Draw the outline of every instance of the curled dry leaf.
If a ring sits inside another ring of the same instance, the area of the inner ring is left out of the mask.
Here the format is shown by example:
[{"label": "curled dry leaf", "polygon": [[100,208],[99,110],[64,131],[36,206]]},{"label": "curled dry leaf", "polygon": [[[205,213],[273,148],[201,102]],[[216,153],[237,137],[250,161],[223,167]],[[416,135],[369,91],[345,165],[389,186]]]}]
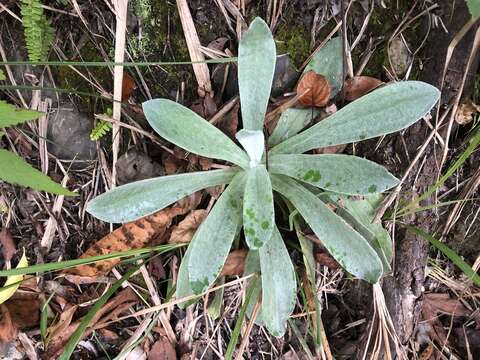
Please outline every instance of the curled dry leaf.
[{"label": "curled dry leaf", "polygon": [[34,292],[26,291],[22,291],[20,292],[16,292],[9,300],[5,302],[13,321],[16,327],[20,329],[30,328],[39,324],[40,318],[40,302],[38,297],[38,293]]},{"label": "curled dry leaf", "polygon": [[8,229],[3,229],[0,233],[0,243],[2,247],[1,250],[5,261],[10,261],[15,254],[16,252],[16,247],[14,241],[10,232]]},{"label": "curled dry leaf", "polygon": [[123,76],[122,87],[122,101],[127,101],[130,97],[135,87],[135,84],[134,80],[128,73],[124,72]]},{"label": "curled dry leaf", "polygon": [[455,120],[458,124],[463,125],[465,125],[469,123],[473,120],[475,114],[480,112],[480,106],[470,101],[467,102],[459,105],[459,106],[455,115]]},{"label": "curled dry leaf", "polygon": [[227,258],[223,268],[221,272],[221,276],[238,276],[242,275],[244,271],[245,261],[247,254],[247,250],[235,250],[230,252]]},{"label": "curled dry leaf", "polygon": [[[95,325],[96,328],[101,328],[101,325],[107,323],[111,320],[117,317],[138,302],[138,298],[134,291],[130,288],[126,288],[121,291],[113,298],[106,303],[94,316],[90,323]],[[45,354],[45,358],[50,359],[56,358],[63,350],[66,343],[81,323],[83,319],[83,317],[73,322],[62,331],[57,333],[51,337]],[[82,338],[90,336],[93,331],[93,327],[89,327],[83,334]]]},{"label": "curled dry leaf", "polygon": [[17,338],[17,334],[18,330],[14,324],[12,318],[8,309],[3,303],[0,307],[1,318],[0,321],[0,342],[8,342],[13,341]]},{"label": "curled dry leaf", "polygon": [[59,336],[65,332],[67,328],[71,325],[73,318],[78,306],[74,305],[61,312],[58,321],[47,329],[48,338],[54,338]]},{"label": "curled dry leaf", "polygon": [[375,89],[384,83],[380,80],[372,77],[366,76],[356,76],[345,81],[344,92],[345,100],[349,101],[353,101],[367,94]]},{"label": "curled dry leaf", "polygon": [[171,243],[186,243],[190,242],[195,232],[207,215],[207,211],[202,209],[198,210],[194,210],[187,215],[179,224],[173,227],[170,238],[168,242]]},{"label": "curled dry leaf", "polygon": [[161,338],[154,343],[148,354],[148,360],[177,360],[177,355],[175,349],[171,342],[170,342],[166,336],[162,336]]},{"label": "curled dry leaf", "polygon": [[[84,258],[145,247],[148,244],[155,238],[165,233],[170,226],[172,220],[175,216],[183,214],[189,210],[188,207],[175,206],[173,207],[164,209],[154,214],[123,225],[119,228],[108,234],[90,247],[80,258]],[[80,266],[65,270],[65,273],[83,276],[97,277],[106,274],[121,260],[117,259],[112,259]]]},{"label": "curled dry leaf", "polygon": [[297,86],[297,93],[300,97],[299,96],[299,101],[302,105],[307,106],[323,107],[327,104],[330,98],[331,93],[331,89],[330,85],[327,80],[323,75],[318,74],[311,70],[304,74],[300,80]]}]

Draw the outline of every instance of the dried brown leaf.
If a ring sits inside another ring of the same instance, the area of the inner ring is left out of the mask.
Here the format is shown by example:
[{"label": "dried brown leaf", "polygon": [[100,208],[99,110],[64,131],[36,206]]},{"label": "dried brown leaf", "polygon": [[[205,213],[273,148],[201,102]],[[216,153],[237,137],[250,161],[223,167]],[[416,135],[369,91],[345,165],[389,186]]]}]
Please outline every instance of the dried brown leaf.
[{"label": "dried brown leaf", "polygon": [[76,304],[62,311],[60,315],[59,319],[56,324],[49,327],[47,331],[49,338],[56,338],[62,335],[67,329],[71,325],[73,317],[78,307]]},{"label": "dried brown leaf", "polygon": [[[188,210],[188,206],[172,206],[174,207],[164,209],[154,214],[123,225],[119,228],[108,234],[90,247],[80,258],[84,258],[145,247],[154,239],[165,233],[170,226],[172,220],[175,216],[183,214]],[[120,260],[118,259],[111,259],[90,264],[78,266],[64,271],[64,273],[90,277],[102,276],[111,270]]]},{"label": "dried brown leaf", "polygon": [[127,101],[130,97],[135,87],[135,83],[134,80],[128,73],[124,72],[123,74],[122,89],[122,101]]},{"label": "dried brown leaf", "polygon": [[9,300],[5,302],[11,316],[12,320],[16,327],[20,329],[29,328],[35,326],[39,324],[40,316],[40,302],[38,298],[38,293],[23,291],[17,291]]},{"label": "dried brown leaf", "polygon": [[357,99],[367,94],[378,87],[384,83],[380,80],[372,77],[366,76],[356,76],[347,80],[346,80],[344,88],[344,93],[346,101],[352,101]]},{"label": "dried brown leaf", "polygon": [[245,261],[247,254],[247,250],[235,250],[230,252],[227,258],[223,268],[221,272],[221,276],[237,276],[242,275],[244,271]]},{"label": "dried brown leaf", "polygon": [[207,215],[207,211],[202,209],[198,210],[194,210],[183,219],[179,224],[172,228],[171,236],[168,242],[171,243],[186,243],[190,242],[194,234]]},{"label": "dried brown leaf", "polygon": [[475,114],[480,112],[480,106],[470,101],[467,102],[459,105],[459,106],[455,115],[455,120],[458,124],[463,125],[465,125],[469,123],[473,120]]},{"label": "dried brown leaf", "polygon": [[[128,309],[138,301],[138,298],[131,288],[126,288],[118,293],[115,297],[106,303],[94,316],[90,323],[98,327],[101,324],[109,321]],[[61,351],[62,352],[65,345],[68,340],[78,327],[82,320],[82,318],[77,320],[64,329],[64,331],[51,337],[46,353],[46,358],[51,359],[57,357]],[[91,326],[83,333],[83,338],[89,336],[93,330]]]},{"label": "dried brown leaf", "polygon": [[299,101],[302,105],[307,106],[323,107],[327,104],[330,98],[331,88],[326,78],[322,75],[318,74],[311,70],[304,74],[300,80],[297,86],[297,93],[299,96]]},{"label": "dried brown leaf", "polygon": [[449,294],[443,293],[430,293],[424,295],[424,306],[428,306],[431,310],[437,313],[442,313],[447,314],[453,316],[467,316],[471,313],[458,299],[450,298]]},{"label": "dried brown leaf", "polygon": [[9,230],[7,229],[3,229],[0,233],[0,243],[2,247],[1,250],[5,261],[10,261],[15,254],[16,252],[16,248],[15,243],[11,234]]},{"label": "dried brown leaf", "polygon": [[9,342],[15,340],[17,337],[18,330],[14,324],[12,318],[8,309],[3,303],[0,307],[1,318],[0,323],[0,342]]},{"label": "dried brown leaf", "polygon": [[177,360],[177,355],[174,347],[171,343],[166,336],[162,337],[154,343],[148,354],[148,360]]}]

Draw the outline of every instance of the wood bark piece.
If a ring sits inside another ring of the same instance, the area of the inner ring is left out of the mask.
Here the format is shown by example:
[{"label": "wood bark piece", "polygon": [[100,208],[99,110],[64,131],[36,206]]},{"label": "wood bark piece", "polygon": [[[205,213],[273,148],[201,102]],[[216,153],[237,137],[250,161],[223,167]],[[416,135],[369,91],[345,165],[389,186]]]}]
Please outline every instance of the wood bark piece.
[{"label": "wood bark piece", "polygon": [[[204,56],[200,49],[201,44],[197,33],[195,27],[192,16],[187,3],[187,0],[178,0],[176,1],[188,49],[192,62],[197,62],[205,60]],[[205,63],[193,63],[192,65],[198,85],[198,93],[200,97],[205,97],[206,94],[212,94],[212,89],[208,65]]]},{"label": "wood bark piece", "polygon": [[[113,3],[116,14],[115,49],[115,55],[114,60],[118,63],[124,62],[126,35],[126,27],[128,4],[128,0],[113,0]],[[117,65],[114,68],[114,92],[113,117],[116,121],[121,121],[121,106],[122,96],[123,74],[123,66]],[[112,148],[113,152],[112,179],[112,187],[116,186],[116,163],[118,158],[118,154],[120,146],[120,126],[118,123],[114,123],[112,131],[112,138],[113,144]]]},{"label": "wood bark piece", "polygon": [[[429,246],[425,239],[399,228],[396,233],[394,275],[385,279],[383,288],[387,304],[401,342],[405,345],[411,339],[415,332],[422,306],[423,298],[423,289]],[[438,28],[431,34],[425,58],[430,60],[426,62],[422,75],[422,80],[438,87],[442,80],[442,72],[448,47],[452,39],[460,29],[470,18],[468,10],[463,2],[457,2],[454,8],[450,0],[442,0],[438,2],[441,8],[442,19],[448,28],[448,33]],[[461,42],[453,54],[446,76],[444,88],[442,92],[442,104],[448,104],[456,95],[456,91],[462,81],[463,74],[470,52],[473,39],[478,23]],[[425,151],[425,163],[419,162],[411,172],[403,190],[406,193],[413,191],[420,194],[436,181],[438,165],[441,159],[441,151],[436,149],[433,140]],[[420,121],[406,131],[404,137],[410,156],[414,156],[417,150],[431,130],[426,126],[425,122]],[[432,211],[426,211],[405,219],[408,224],[417,226],[429,233],[435,230],[438,219]],[[474,77],[479,63],[477,58],[475,69],[470,69],[465,86],[465,94],[471,91]],[[407,163],[400,138],[396,147],[398,153],[402,157],[402,163]],[[428,199],[431,204],[433,199]]]}]

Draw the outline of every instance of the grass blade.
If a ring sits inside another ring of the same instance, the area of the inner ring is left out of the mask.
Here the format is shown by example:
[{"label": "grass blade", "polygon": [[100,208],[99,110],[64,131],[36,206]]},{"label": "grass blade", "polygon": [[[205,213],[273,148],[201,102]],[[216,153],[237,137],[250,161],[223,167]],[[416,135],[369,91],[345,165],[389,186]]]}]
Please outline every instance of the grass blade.
[{"label": "grass blade", "polygon": [[403,225],[410,231],[417,235],[422,237],[427,240],[437,249],[441,252],[451,261],[470,279],[471,279],[476,286],[480,286],[480,276],[473,270],[471,266],[462,259],[458,254],[445,244],[442,243],[431,235],[417,227],[409,225]]},{"label": "grass blade", "polygon": [[58,360],[69,360],[75,349],[75,348],[95,315],[124,282],[130,278],[139,268],[139,266],[132,268],[125,273],[119,280],[115,282],[105,294],[99,299],[96,302],[84,317],[82,321],[76,330],[69,339],[69,340],[65,347],[64,351]]}]

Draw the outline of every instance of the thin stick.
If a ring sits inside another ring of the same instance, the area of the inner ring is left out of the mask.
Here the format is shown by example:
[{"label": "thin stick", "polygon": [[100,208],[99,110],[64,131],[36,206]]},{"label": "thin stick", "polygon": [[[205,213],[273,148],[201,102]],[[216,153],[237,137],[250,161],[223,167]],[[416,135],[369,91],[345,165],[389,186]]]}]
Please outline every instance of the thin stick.
[{"label": "thin stick", "polygon": [[[126,35],[126,23],[128,4],[128,0],[113,0],[113,4],[115,9],[116,15],[115,49],[115,62],[123,62],[124,60]],[[123,73],[123,66],[114,66],[114,100],[117,100],[113,104],[113,118],[118,121],[121,121],[121,103],[122,95]],[[112,146],[113,153],[112,176],[112,187],[116,187],[116,165],[118,158],[120,143],[120,126],[114,122],[112,134],[113,148]]]},{"label": "thin stick", "polygon": [[256,302],[253,310],[252,315],[245,331],[245,332],[242,337],[242,341],[236,355],[235,360],[242,360],[243,358],[243,354],[248,343],[250,333],[251,333],[254,323],[255,325],[255,320],[261,307],[261,298],[259,297]]},{"label": "thin stick", "polygon": [[154,312],[185,302],[191,301],[222,288],[235,285],[239,283],[256,275],[257,274],[253,273],[248,275],[227,283],[214,287],[198,295],[194,294],[181,298],[170,301],[170,302],[144,309],[128,315],[121,317],[104,324],[104,326],[133,317],[138,316],[145,315]]},{"label": "thin stick", "polygon": [[[192,61],[196,62],[205,60],[204,56],[200,49],[200,41],[186,0],[178,0],[176,1],[186,41],[189,53]],[[192,65],[196,79],[197,79],[199,96],[203,97],[207,94],[212,93],[212,88],[210,80],[210,75],[208,65],[202,62],[193,64]]]}]

